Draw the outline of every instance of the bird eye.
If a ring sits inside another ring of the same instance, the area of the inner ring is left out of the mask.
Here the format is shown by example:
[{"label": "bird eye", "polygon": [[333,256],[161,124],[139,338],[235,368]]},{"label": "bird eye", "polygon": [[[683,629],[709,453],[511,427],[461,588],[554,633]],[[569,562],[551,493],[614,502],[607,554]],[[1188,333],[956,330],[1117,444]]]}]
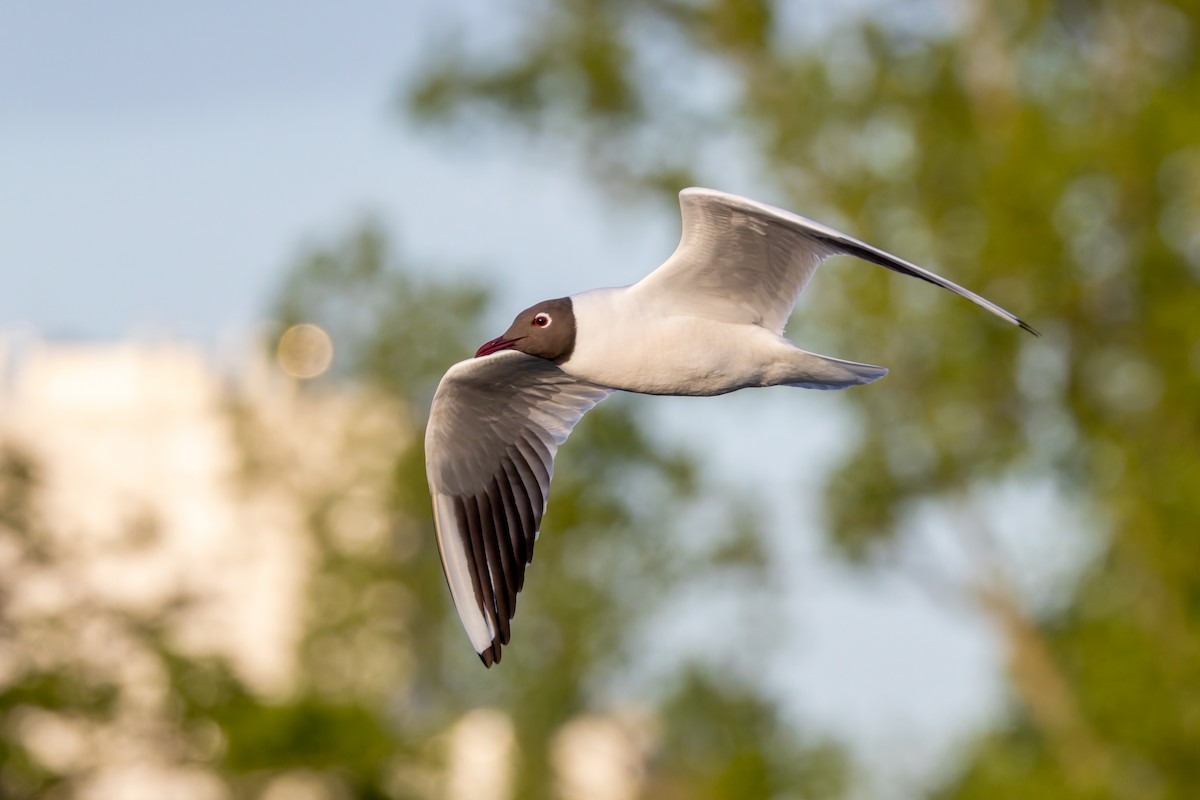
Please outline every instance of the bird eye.
[{"label": "bird eye", "polygon": [[533,319],[533,324],[538,327],[547,327],[551,324],[552,320],[549,314],[543,312],[536,315]]}]

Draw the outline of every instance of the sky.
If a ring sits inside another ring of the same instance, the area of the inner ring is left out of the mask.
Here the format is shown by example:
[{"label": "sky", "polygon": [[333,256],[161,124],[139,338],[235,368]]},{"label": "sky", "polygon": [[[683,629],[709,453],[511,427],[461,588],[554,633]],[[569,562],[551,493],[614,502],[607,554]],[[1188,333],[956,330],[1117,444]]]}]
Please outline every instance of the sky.
[{"label": "sky", "polygon": [[[501,330],[516,311],[544,298],[637,280],[668,256],[678,238],[678,218],[653,205],[613,208],[576,168],[525,148],[520,140],[443,143],[436,131],[415,128],[397,111],[398,88],[448,25],[442,5],[428,0],[405,4],[369,0],[348,5],[286,2],[165,4],[142,0],[104,4],[72,2],[3,5],[0,15],[0,329],[31,330],[50,340],[113,341],[130,337],[168,337],[213,346],[256,329],[287,266],[308,245],[334,239],[367,215],[384,223],[411,262],[444,275],[481,276],[498,290],[491,323]],[[820,476],[854,432],[835,394],[775,389],[711,399],[654,398],[640,406],[664,441],[686,439],[710,472],[763,507],[779,555],[795,570],[773,623],[784,640],[782,659],[755,667],[799,723],[847,740],[862,757],[896,774],[925,774],[940,764],[959,735],[995,718],[1003,706],[999,642],[971,610],[938,601],[902,575],[869,579],[831,559],[819,534]],[[679,612],[674,648],[732,658],[691,615]],[[947,526],[932,524],[930,557],[953,567],[956,557]],[[476,1],[452,5],[456,15],[497,14]],[[736,627],[736,597],[711,601]],[[715,187],[753,194],[753,184]]]},{"label": "sky", "polygon": [[605,225],[564,226],[567,219],[599,216],[599,199],[579,192],[548,164],[440,148],[435,136],[418,137],[394,110],[404,66],[425,50],[427,4],[358,3],[353,14],[320,6],[210,4],[170,8],[151,3],[121,3],[105,8],[82,4],[9,7],[0,12],[0,144],[0,215],[0,265],[14,280],[0,298],[0,316],[58,337],[109,338],[150,329],[206,341],[259,318],[286,264],[308,243],[335,236],[369,212],[386,223],[415,262],[483,270],[503,261],[523,267],[501,288],[521,296],[568,286],[571,270],[604,269],[604,257],[629,264],[628,279],[638,275],[637,242]]}]

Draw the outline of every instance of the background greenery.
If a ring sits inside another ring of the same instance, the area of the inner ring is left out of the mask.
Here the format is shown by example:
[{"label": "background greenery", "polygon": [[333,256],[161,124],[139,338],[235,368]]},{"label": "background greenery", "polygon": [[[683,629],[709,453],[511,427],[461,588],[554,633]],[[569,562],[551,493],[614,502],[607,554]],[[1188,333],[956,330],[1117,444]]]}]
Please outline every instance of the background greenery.
[{"label": "background greenery", "polygon": [[[893,373],[876,391],[846,392],[862,436],[828,483],[828,534],[848,560],[880,575],[922,512],[939,508],[972,545],[976,568],[963,575],[919,576],[982,610],[1005,641],[1011,702],[1007,716],[964,749],[937,792],[948,797],[1193,797],[1200,784],[1200,290],[1200,11],[1188,2],[1045,2],[893,3],[812,34],[790,4],[725,0],[515,3],[512,37],[477,49],[439,41],[421,81],[401,88],[401,107],[463,143],[548,149],[582,163],[613,198],[645,194],[673,205],[676,190],[691,183],[720,185],[745,164],[762,196],[943,271],[1024,317],[1045,334],[1037,341],[978,317],[977,310],[875,270],[827,270],[790,328],[817,352],[860,353],[867,342]],[[702,482],[685,452],[661,452],[626,405],[613,401],[592,412],[564,453],[544,538],[572,546],[539,548],[536,591],[522,594],[522,636],[543,646],[513,648],[483,683],[450,610],[431,539],[419,437],[397,447],[360,430],[347,443],[388,466],[303,495],[305,535],[318,555],[295,689],[285,698],[259,698],[223,662],[185,657],[166,634],[174,608],[148,619],[97,606],[33,620],[8,613],[0,587],[0,623],[16,664],[0,698],[0,795],[69,797],[77,774],[37,763],[14,733],[37,710],[101,721],[118,718],[127,687],[90,663],[72,638],[83,617],[98,616],[152,656],[169,677],[171,710],[161,723],[177,739],[176,758],[215,770],[235,796],[256,797],[274,776],[302,768],[316,773],[333,797],[427,796],[443,755],[436,741],[463,712],[485,703],[511,715],[518,744],[517,797],[551,796],[550,740],[571,718],[611,704],[640,621],[683,584],[727,571],[750,584],[766,575],[753,521],[683,563],[669,554],[673,511],[715,492],[720,513],[736,518],[736,501]],[[485,337],[466,324],[485,308],[486,290],[418,281],[370,224],[300,259],[279,294],[277,318],[322,323],[339,343],[340,380],[418,426],[438,375]],[[661,722],[645,797],[842,797],[854,792],[854,772],[834,746],[784,723],[762,690],[731,673],[682,664],[646,702]],[[1021,566],[1001,555],[1000,528],[1016,522],[1047,538],[1068,533],[1022,514],[1022,493],[1046,486],[1080,509],[1093,557],[1064,597],[1044,603],[1022,591]],[[36,461],[10,447],[0,472],[0,524],[10,576],[70,560],[39,515]],[[378,511],[415,550],[348,550],[339,543],[332,509],[368,481]],[[248,482],[270,480],[287,466],[264,423],[234,402]],[[337,603],[336,597],[396,598],[405,602]]]},{"label": "background greenery", "polygon": [[[1200,441],[1200,78],[1197,60],[1197,8],[1187,3],[978,2],[952,5],[896,4],[807,41],[784,4],[720,2],[568,3],[531,15],[515,52],[451,54],[412,94],[414,105],[432,122],[455,124],[479,114],[499,117],[536,139],[560,142],[625,190],[672,193],[681,181],[720,179],[719,143],[754,158],[761,180],[791,207],[842,218],[868,239],[945,268],[1003,305],[1017,309],[1046,334],[1035,342],[971,321],[962,303],[931,302],[877,272],[850,269],[822,279],[842,285],[798,320],[803,337],[849,353],[856,342],[883,343],[878,361],[893,366],[889,391],[853,393],[864,433],[857,450],[829,480],[830,533],[849,557],[870,562],[922,500],[965,506],[963,534],[987,538],[991,527],[982,498],[1004,482],[1049,482],[1094,514],[1091,532],[1103,549],[1062,608],[1032,617],[1004,575],[994,573],[967,588],[1007,637],[1014,704],[1007,724],[978,741],[944,794],[963,797],[1190,796],[1200,785],[1193,754],[1200,751],[1198,616]],[[714,70],[725,80],[717,93],[697,78]]]}]

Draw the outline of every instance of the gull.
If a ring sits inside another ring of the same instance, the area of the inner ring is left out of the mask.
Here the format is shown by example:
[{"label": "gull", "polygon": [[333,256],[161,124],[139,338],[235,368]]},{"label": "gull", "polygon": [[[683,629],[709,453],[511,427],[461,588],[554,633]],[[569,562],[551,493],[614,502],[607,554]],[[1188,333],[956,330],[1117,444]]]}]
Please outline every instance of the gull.
[{"label": "gull", "polygon": [[596,289],[539,303],[519,313],[505,334],[481,345],[474,357],[451,366],[439,383],[432,401],[425,443],[427,471],[441,563],[456,610],[474,648],[487,668],[501,659],[501,647],[510,643],[511,623],[546,509],[555,454],[584,414],[614,391],[659,395],[714,396],[750,387],[787,386],[830,390],[872,383],[888,373],[884,368],[816,354],[800,349],[781,335],[797,298],[826,257],[845,254],[930,283],[962,296],[1008,322],[1036,335],[1030,326],[996,304],[929,271],[804,217],[749,199],[709,189],[691,188],[681,191],[682,237],[671,258],[642,280],[626,287]]}]

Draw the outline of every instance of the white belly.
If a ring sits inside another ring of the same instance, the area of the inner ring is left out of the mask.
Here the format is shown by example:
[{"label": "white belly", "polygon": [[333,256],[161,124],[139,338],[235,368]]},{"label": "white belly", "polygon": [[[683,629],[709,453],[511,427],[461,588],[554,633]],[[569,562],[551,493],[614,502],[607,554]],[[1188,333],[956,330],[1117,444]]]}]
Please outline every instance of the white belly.
[{"label": "white belly", "polygon": [[576,346],[570,358],[559,366],[569,374],[606,387],[640,393],[674,395],[716,395],[752,386],[771,385],[773,368],[793,348],[773,333],[755,325],[733,324],[689,316],[658,314],[654,308],[636,305],[637,300],[622,288],[596,290],[572,296],[576,325]]}]

